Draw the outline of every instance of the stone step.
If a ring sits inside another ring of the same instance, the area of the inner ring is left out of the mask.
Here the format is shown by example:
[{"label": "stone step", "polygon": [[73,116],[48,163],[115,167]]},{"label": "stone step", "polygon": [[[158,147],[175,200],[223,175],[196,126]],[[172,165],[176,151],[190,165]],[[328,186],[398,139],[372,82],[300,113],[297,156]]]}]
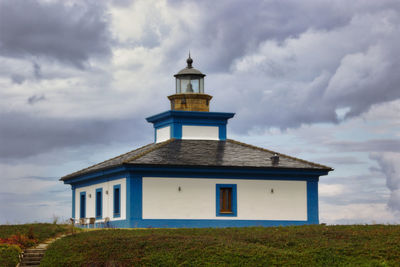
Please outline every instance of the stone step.
[{"label": "stone step", "polygon": [[43,257],[43,255],[34,255],[36,256],[32,256],[26,257],[26,255],[23,259],[23,261],[33,261],[37,260],[40,261]]},{"label": "stone step", "polygon": [[40,265],[40,261],[34,261],[30,262],[22,262],[20,266],[22,265],[29,266],[36,265]]},{"label": "stone step", "polygon": [[41,253],[45,251],[45,249],[29,249],[25,250],[25,253]]},{"label": "stone step", "polygon": [[29,257],[42,257],[44,254],[44,252],[40,253],[24,253],[24,257],[23,255],[24,258]]}]

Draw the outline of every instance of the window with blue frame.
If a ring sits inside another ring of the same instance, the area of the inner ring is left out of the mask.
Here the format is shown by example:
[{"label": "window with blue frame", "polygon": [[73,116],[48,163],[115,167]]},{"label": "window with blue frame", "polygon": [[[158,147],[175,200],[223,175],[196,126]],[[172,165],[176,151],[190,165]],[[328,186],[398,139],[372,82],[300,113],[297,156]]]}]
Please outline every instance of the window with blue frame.
[{"label": "window with blue frame", "polygon": [[80,218],[85,218],[86,216],[86,192],[81,192],[80,195]]},{"label": "window with blue frame", "polygon": [[121,215],[121,186],[119,183],[118,185],[114,185],[113,190],[113,217],[120,217]]},{"label": "window with blue frame", "polygon": [[95,202],[96,203],[95,208],[96,214],[96,219],[101,219],[102,217],[102,188],[98,188],[100,189],[96,189]]},{"label": "window with blue frame", "polygon": [[237,185],[235,184],[216,184],[216,216],[230,216],[234,217],[237,216]]}]

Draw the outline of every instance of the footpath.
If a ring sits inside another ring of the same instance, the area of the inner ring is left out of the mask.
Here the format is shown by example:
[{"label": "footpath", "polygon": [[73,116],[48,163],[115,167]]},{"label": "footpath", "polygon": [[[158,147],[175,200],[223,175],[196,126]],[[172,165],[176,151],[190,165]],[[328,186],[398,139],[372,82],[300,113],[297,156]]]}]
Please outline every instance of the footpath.
[{"label": "footpath", "polygon": [[33,248],[29,248],[24,251],[22,256],[22,260],[21,261],[16,267],[28,267],[26,266],[32,267],[39,266],[40,262],[43,257],[48,245],[57,240],[65,236],[66,235],[63,235],[58,237],[49,239],[45,241],[45,242],[38,245]]}]

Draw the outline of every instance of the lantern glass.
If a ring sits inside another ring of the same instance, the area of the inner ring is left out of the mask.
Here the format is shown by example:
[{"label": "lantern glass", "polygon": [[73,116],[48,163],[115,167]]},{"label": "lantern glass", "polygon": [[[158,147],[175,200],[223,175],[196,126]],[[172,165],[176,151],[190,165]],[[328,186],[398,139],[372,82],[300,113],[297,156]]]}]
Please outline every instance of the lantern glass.
[{"label": "lantern glass", "polygon": [[184,76],[186,77],[182,77],[176,78],[176,92],[177,94],[184,93],[204,93],[204,81],[203,77]]}]

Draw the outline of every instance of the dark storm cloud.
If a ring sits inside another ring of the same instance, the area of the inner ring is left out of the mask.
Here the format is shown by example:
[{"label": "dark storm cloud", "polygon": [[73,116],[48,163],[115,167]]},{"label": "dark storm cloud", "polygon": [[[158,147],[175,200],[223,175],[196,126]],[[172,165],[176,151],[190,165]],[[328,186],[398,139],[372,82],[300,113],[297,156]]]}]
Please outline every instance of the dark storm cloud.
[{"label": "dark storm cloud", "polygon": [[[188,2],[196,3],[196,12],[201,12],[202,16],[195,29],[190,28],[183,35],[188,36],[188,42],[181,45],[186,49],[190,48],[201,51],[205,58],[206,68],[211,71],[228,71],[235,59],[239,58],[251,51],[257,49],[261,42],[268,40],[275,40],[281,42],[290,37],[297,37],[309,29],[324,30],[328,31],[347,24],[358,11],[366,12],[370,9],[377,10],[399,5],[392,1],[383,1],[379,3],[368,2],[352,3],[345,1],[332,1],[328,3],[319,1],[282,1],[278,0],[258,1],[251,1],[233,0],[228,3],[221,1],[206,0],[201,2],[193,0]],[[176,0],[169,0],[170,5],[178,9],[189,1]],[[175,48],[172,52],[172,58],[176,58],[177,51]]]},{"label": "dark storm cloud", "polygon": [[82,67],[85,61],[94,56],[105,56],[110,54],[110,34],[108,30],[108,23],[103,6],[95,1],[78,1],[74,3],[62,1],[58,2],[48,2],[36,0],[0,0],[0,55],[8,57],[15,57],[34,56],[45,57],[73,64],[77,66]]},{"label": "dark storm cloud", "polygon": [[[400,56],[397,51],[400,44],[400,32],[398,27],[400,14],[400,2],[391,0],[379,1],[336,1],[324,2],[311,0],[305,1],[228,1],[230,2],[210,1],[190,1],[200,16],[193,16],[193,22],[182,26],[182,42],[166,51],[166,61],[176,60],[176,56],[191,48],[196,63],[201,61],[202,65],[195,65],[211,77],[220,72],[232,74],[224,83],[213,82],[215,99],[213,104],[225,109],[236,111],[242,122],[232,122],[232,129],[242,133],[254,128],[277,127],[282,129],[299,127],[303,124],[311,124],[325,122],[340,123],[336,111],[345,108],[349,109],[344,118],[356,117],[369,110],[373,105],[399,99],[400,69]],[[234,71],[237,62],[254,53],[256,59],[266,56],[243,73]],[[168,1],[172,7],[179,9],[188,1]],[[263,50],[266,42],[275,43]],[[285,55],[279,58],[279,53]],[[276,53],[270,52],[279,49]]]},{"label": "dark storm cloud", "polygon": [[22,114],[9,113],[5,114],[0,114],[0,159],[6,160],[19,159],[63,148],[107,144],[114,142],[140,142],[141,140],[151,142],[153,139],[145,137],[151,136],[151,127],[142,119],[138,120],[134,119],[119,119],[101,120],[79,119],[74,120],[62,118],[39,118]]}]

